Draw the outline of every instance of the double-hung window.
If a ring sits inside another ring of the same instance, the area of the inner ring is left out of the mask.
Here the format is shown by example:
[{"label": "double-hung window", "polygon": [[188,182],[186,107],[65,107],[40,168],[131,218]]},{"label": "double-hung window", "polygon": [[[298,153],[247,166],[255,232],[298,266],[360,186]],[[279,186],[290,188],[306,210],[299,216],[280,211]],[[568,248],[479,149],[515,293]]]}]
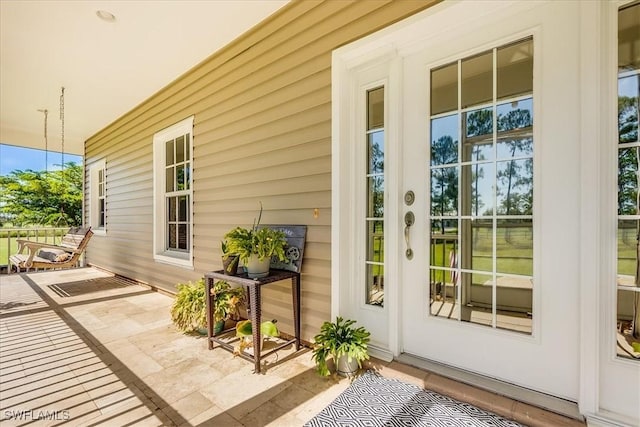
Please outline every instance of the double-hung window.
[{"label": "double-hung window", "polygon": [[153,139],[154,159],[154,257],[157,261],[183,266],[192,267],[192,223],[192,151],[193,117],[190,117],[155,134]]},{"label": "double-hung window", "polygon": [[106,161],[103,159],[91,165],[89,169],[90,189],[90,204],[89,223],[92,229],[95,234],[106,234]]}]

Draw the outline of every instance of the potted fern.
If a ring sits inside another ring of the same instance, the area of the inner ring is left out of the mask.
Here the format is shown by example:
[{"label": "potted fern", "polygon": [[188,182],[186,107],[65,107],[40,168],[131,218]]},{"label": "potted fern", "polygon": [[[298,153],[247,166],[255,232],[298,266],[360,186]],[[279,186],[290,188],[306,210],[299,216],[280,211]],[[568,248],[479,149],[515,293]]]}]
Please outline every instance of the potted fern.
[{"label": "potted fern", "polygon": [[266,227],[260,228],[259,225],[262,212],[262,205],[261,205],[259,218],[250,229],[237,227],[228,232],[224,237],[226,250],[230,253],[237,254],[247,270],[248,277],[253,278],[260,278],[268,276],[271,257],[276,257],[281,261],[286,261],[285,250],[287,243],[284,232]]},{"label": "potted fern", "polygon": [[335,364],[338,375],[345,376],[351,376],[361,367],[363,361],[369,359],[368,350],[368,343],[370,339],[370,333],[362,326],[356,328],[354,325],[357,322],[353,320],[346,320],[341,317],[337,317],[335,322],[326,322],[321,326],[320,333],[313,338],[315,342],[312,354],[312,357],[316,364],[318,373],[322,376],[326,376],[330,374],[326,359],[331,356]]}]

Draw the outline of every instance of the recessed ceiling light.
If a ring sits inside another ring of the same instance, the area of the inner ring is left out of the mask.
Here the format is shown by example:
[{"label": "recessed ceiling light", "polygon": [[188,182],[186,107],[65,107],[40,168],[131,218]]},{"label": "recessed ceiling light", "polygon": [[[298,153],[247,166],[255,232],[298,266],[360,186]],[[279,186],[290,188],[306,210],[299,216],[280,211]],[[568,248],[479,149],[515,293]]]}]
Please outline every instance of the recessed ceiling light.
[{"label": "recessed ceiling light", "polygon": [[115,22],[116,18],[113,14],[107,11],[103,10],[98,10],[97,12],[96,10],[96,15],[101,19],[107,22]]}]

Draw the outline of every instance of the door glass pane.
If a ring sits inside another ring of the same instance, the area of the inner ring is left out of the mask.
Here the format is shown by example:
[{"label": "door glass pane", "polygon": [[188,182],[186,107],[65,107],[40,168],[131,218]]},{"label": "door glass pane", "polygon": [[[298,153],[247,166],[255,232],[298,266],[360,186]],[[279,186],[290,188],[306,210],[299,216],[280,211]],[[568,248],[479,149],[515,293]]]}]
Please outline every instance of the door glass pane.
[{"label": "door glass pane", "polygon": [[502,99],[532,93],[533,87],[533,39],[529,38],[497,49],[497,98]]},{"label": "door glass pane", "polygon": [[430,257],[430,265],[440,267],[455,268],[455,257],[458,251],[458,245],[457,220],[431,220]]},{"label": "door glass pane", "polygon": [[[529,135],[531,134],[533,122],[533,102],[532,98],[526,98],[497,105],[497,129],[501,136],[506,136],[509,132],[526,129]],[[517,134],[522,136],[522,133]]]},{"label": "door glass pane", "polygon": [[481,216],[490,216],[494,214],[494,202],[493,185],[495,176],[494,167],[494,163],[474,163],[474,164],[462,166],[461,185],[461,208],[462,215]]},{"label": "door glass pane", "polygon": [[492,313],[493,307],[493,276],[488,274],[474,273],[461,273],[460,320],[466,322],[489,326],[493,326],[493,317]]},{"label": "door glass pane", "polygon": [[489,51],[463,60],[461,62],[461,108],[467,108],[474,105],[482,104],[491,102],[493,98],[493,52]]},{"label": "door glass pane", "polygon": [[458,107],[458,67],[456,62],[433,70],[431,72],[431,115],[436,115],[450,111],[455,111]]},{"label": "door glass pane", "polygon": [[634,73],[618,80],[618,125],[619,143],[638,142],[638,120],[640,75]]},{"label": "door glass pane", "polygon": [[381,176],[377,176],[368,178],[368,188],[369,190],[368,195],[368,217],[375,217],[382,218],[384,215],[384,178]]},{"label": "door glass pane", "polygon": [[532,334],[532,311],[533,279],[525,277],[505,276],[497,276],[496,296],[497,306],[496,327],[500,329],[504,329],[527,334]]},{"label": "door glass pane", "polygon": [[384,171],[384,131],[379,131],[368,134],[368,173],[372,174],[381,173]]},{"label": "door glass pane", "polygon": [[496,237],[497,251],[496,268],[498,273],[504,273],[531,276],[533,275],[533,225],[531,219],[511,219],[507,220],[497,220],[497,226]]},{"label": "door glass pane", "polygon": [[431,216],[440,216],[457,215],[458,209],[458,167],[447,167],[443,168],[432,169],[431,174]]},{"label": "door glass pane", "polygon": [[465,127],[464,135],[463,154],[463,161],[470,161],[492,160],[493,156],[493,107],[463,113],[463,123]]},{"label": "door glass pane", "polygon": [[634,215],[638,214],[638,173],[639,169],[638,164],[638,153],[639,147],[632,147],[628,148],[623,148],[618,150],[618,215]]},{"label": "door glass pane", "polygon": [[461,240],[461,248],[459,256],[460,267],[464,269],[485,272],[493,272],[493,220],[476,220],[462,219],[461,224],[460,234]]},{"label": "door glass pane", "polygon": [[632,70],[640,69],[640,5],[636,3],[620,10],[618,16],[618,65],[619,71]]},{"label": "door glass pane", "polygon": [[431,119],[431,165],[441,165],[454,163],[458,161],[458,114]]},{"label": "door glass pane", "polygon": [[497,171],[496,175],[497,187],[497,213],[500,215],[532,215],[533,193],[533,159],[520,159],[522,160],[501,161],[497,163]]},{"label": "door glass pane", "polygon": [[617,279],[615,284],[617,291],[615,343],[615,350],[618,356],[640,361],[640,267],[639,262],[640,214],[638,196],[638,151],[640,147],[638,140],[638,113],[640,93],[640,3],[636,2],[620,10],[618,16],[618,140],[616,144],[618,159],[618,191],[617,204],[618,210],[617,247]]},{"label": "door glass pane", "polygon": [[384,266],[377,264],[367,264],[366,266],[367,288],[366,303],[371,305],[384,306]]},{"label": "door glass pane", "polygon": [[384,291],[384,225],[383,221],[368,221],[367,233],[368,237],[368,249],[366,267],[366,303],[374,305],[383,305]]},{"label": "door glass pane", "polygon": [[370,130],[380,128],[384,126],[384,87],[379,87],[381,88],[374,89],[367,92],[367,130]]}]

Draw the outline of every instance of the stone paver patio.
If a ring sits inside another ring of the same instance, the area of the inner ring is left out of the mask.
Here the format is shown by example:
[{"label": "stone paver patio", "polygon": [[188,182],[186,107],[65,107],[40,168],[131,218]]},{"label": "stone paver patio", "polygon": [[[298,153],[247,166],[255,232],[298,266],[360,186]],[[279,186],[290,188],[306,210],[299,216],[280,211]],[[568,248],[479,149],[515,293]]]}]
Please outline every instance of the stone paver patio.
[{"label": "stone paver patio", "polygon": [[[22,425],[195,426],[300,426],[317,414],[350,384],[347,379],[322,378],[317,375],[308,349],[296,353],[280,351],[263,359],[264,374],[253,374],[253,364],[220,349],[208,351],[205,338],[180,334],[172,324],[168,313],[173,298],[96,269],[84,269],[0,276],[0,422],[3,426]],[[384,375],[397,377],[474,404],[529,425],[585,425],[580,422],[452,381],[431,373],[394,362],[388,363],[373,361],[372,365]]]}]

